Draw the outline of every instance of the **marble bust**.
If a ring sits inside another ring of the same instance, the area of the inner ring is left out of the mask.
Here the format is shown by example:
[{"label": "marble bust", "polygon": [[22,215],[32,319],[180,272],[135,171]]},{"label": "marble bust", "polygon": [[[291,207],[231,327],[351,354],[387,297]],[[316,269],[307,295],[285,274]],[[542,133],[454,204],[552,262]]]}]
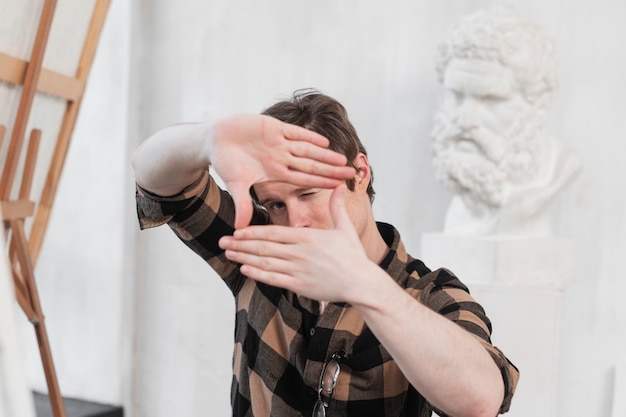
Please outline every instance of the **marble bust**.
[{"label": "marble bust", "polygon": [[551,42],[539,27],[523,18],[511,8],[499,6],[475,13],[464,18],[456,25],[439,49],[437,70],[443,89],[432,132],[434,165],[437,178],[454,194],[446,215],[444,233],[477,236],[550,236],[550,210],[559,192],[573,180],[581,167],[580,157],[547,132],[548,109],[557,88],[555,51]]}]

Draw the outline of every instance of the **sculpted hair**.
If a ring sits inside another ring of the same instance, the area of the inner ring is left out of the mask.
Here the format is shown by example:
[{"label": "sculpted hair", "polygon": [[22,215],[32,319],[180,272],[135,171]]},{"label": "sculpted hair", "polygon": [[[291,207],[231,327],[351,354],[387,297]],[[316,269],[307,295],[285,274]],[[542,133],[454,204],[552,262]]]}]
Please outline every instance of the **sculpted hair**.
[{"label": "sculpted hair", "polygon": [[543,97],[548,98],[556,91],[557,83],[555,50],[551,41],[540,27],[525,19],[509,6],[495,6],[485,10],[479,11],[464,18],[457,24],[439,49],[437,68],[440,80],[443,80],[446,67],[451,60],[457,58],[487,60],[499,63],[513,70],[519,87],[529,102],[534,102]]},{"label": "sculpted hair", "polygon": [[[307,89],[305,90],[297,90],[290,99],[281,101],[264,110],[262,114],[271,116],[284,122],[300,126],[320,134],[328,138],[330,143],[329,148],[346,156],[349,164],[352,164],[359,152],[367,155],[365,148],[360,140],[354,127],[348,117],[345,107],[336,100],[315,90]],[[367,189],[368,197],[373,202],[375,193],[373,186],[373,171]],[[354,190],[355,180],[347,180],[346,184],[350,190]]]}]

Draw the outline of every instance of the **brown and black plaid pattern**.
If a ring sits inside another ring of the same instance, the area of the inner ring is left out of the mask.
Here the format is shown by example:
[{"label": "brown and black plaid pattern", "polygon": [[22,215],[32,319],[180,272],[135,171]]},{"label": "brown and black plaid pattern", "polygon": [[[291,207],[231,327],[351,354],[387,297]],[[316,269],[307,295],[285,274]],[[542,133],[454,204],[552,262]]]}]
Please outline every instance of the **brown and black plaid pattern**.
[{"label": "brown and black plaid pattern", "polygon": [[[408,382],[386,350],[371,332],[356,309],[345,303],[331,303],[320,316],[318,302],[280,289],[255,282],[240,274],[238,266],[227,260],[217,243],[220,237],[233,232],[234,206],[228,193],[220,189],[207,173],[177,196],[165,198],[153,195],[137,186],[137,205],[141,229],[168,223],[181,240],[202,257],[215,269],[232,291],[236,300],[236,316],[231,399],[234,416],[310,416],[315,402],[322,368],[334,352],[345,351],[340,374],[328,412],[328,416],[430,416],[432,408]],[[402,287],[417,300],[455,322],[476,336],[489,352],[501,370],[505,385],[505,395],[500,412],[508,410],[519,375],[518,371],[490,341],[491,325],[481,306],[471,297],[466,287],[449,271],[443,269],[432,272],[420,261],[412,258],[407,254],[397,232],[392,226],[380,223],[379,229],[390,249],[380,266]],[[260,209],[255,215],[254,223],[262,224],[268,221]]]}]

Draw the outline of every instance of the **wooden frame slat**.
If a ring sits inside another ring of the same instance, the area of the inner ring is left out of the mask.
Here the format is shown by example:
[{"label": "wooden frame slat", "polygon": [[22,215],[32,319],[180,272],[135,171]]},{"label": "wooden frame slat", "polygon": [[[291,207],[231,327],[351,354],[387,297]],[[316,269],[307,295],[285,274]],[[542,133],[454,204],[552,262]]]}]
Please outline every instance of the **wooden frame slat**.
[{"label": "wooden frame slat", "polygon": [[41,130],[37,129],[33,129],[30,136],[27,151],[19,194],[19,198],[28,200],[29,199],[36,166],[37,155],[41,138]]},{"label": "wooden frame slat", "polygon": [[[37,85],[37,91],[59,97],[69,101],[75,101],[83,94],[85,86],[84,81],[42,67]],[[0,80],[19,85],[23,84],[25,78],[28,65],[27,61],[0,52]]]},{"label": "wooden frame slat", "polygon": [[14,200],[10,201],[0,201],[0,206],[2,213],[2,220],[6,221],[18,219],[23,219],[31,217],[34,213],[35,209],[35,203],[31,201],[27,200]]}]

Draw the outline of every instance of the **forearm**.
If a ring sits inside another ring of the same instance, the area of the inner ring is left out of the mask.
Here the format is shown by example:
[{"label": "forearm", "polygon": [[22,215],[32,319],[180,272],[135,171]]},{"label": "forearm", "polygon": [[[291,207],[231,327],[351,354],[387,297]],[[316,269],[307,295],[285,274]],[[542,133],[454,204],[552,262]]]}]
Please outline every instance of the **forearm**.
[{"label": "forearm", "polygon": [[135,173],[135,178],[138,185],[156,194],[166,196],[175,194],[179,192],[198,178],[202,171],[208,168],[210,161],[209,150],[211,145],[213,128],[210,123],[196,123],[192,124],[180,124],[161,129],[146,140],[137,148],[132,157],[132,163]]},{"label": "forearm", "polygon": [[428,308],[413,298],[393,281],[382,275],[383,271],[372,265],[369,274],[379,275],[378,279],[370,281],[373,289],[363,291],[360,299],[353,302],[370,328],[389,352],[412,385],[433,405],[448,414],[456,417],[469,416],[496,416],[504,395],[504,389],[502,377],[495,363],[486,350],[475,337],[455,323]]}]

